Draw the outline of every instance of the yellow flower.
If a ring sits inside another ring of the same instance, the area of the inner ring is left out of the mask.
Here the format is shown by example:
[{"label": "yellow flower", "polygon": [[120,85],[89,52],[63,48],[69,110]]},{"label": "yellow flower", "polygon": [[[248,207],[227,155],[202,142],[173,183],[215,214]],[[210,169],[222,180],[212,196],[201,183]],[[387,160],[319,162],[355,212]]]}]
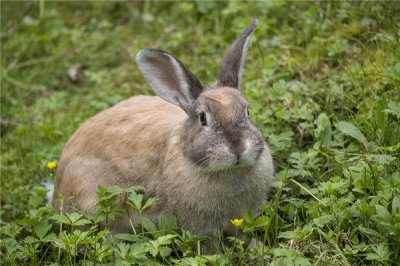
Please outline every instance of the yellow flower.
[{"label": "yellow flower", "polygon": [[47,164],[47,168],[49,169],[53,169],[57,167],[57,161],[53,160],[54,161],[49,161]]},{"label": "yellow flower", "polygon": [[243,219],[233,219],[235,220],[231,220],[231,222],[234,226],[238,227],[242,225],[243,223]]}]

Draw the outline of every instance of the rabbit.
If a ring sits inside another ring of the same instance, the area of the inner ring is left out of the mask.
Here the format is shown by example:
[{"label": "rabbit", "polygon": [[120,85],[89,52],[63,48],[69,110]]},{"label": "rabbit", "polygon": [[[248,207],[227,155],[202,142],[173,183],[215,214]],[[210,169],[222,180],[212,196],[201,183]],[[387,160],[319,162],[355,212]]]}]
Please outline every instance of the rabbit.
[{"label": "rabbit", "polygon": [[[234,232],[235,228],[230,222],[233,218],[240,218],[247,209],[256,211],[267,195],[274,175],[273,163],[271,153],[261,134],[249,120],[248,111],[248,103],[239,88],[250,39],[258,24],[255,19],[233,43],[227,52],[221,65],[217,81],[212,86],[204,86],[184,64],[167,52],[155,49],[142,49],[135,56],[137,64],[145,79],[158,96],[135,96],[123,101],[108,109],[99,113],[81,125],[64,147],[59,163],[56,175],[55,189],[52,200],[53,206],[68,211],[75,208],[94,214],[96,202],[98,186],[116,185],[121,187],[142,186],[146,197],[157,197],[157,203],[144,214],[150,219],[156,221],[163,215],[173,215],[177,218],[180,228],[199,235],[212,235],[219,231]],[[111,225],[113,231],[122,232],[130,229],[127,217],[115,220]],[[63,207],[59,202],[63,197]]]}]

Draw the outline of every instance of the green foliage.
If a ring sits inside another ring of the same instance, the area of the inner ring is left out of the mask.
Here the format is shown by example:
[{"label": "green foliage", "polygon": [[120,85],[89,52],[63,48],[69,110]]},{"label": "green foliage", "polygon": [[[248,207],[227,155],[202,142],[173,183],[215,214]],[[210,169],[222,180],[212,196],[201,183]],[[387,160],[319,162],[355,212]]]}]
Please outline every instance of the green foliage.
[{"label": "green foliage", "polygon": [[[112,2],[3,2],[1,6],[1,158],[0,261],[5,265],[81,264],[164,265],[393,265],[400,260],[400,70],[400,5],[396,2],[286,2],[278,1],[256,2]],[[180,231],[175,217],[163,217],[157,224],[145,217],[147,212],[158,200],[146,197],[140,187],[124,188],[110,187],[98,189],[99,202],[93,216],[76,211],[66,214],[58,212],[45,202],[46,191],[41,184],[54,179],[54,169],[45,168],[47,161],[59,158],[64,144],[81,123],[98,112],[132,95],[152,94],[131,58],[142,47],[155,47],[169,51],[184,61],[205,84],[213,82],[225,49],[235,37],[256,16],[259,20],[259,26],[254,35],[247,59],[242,90],[250,101],[250,116],[270,145],[276,164],[276,176],[270,196],[258,215],[248,212],[243,215],[244,223],[236,230],[237,234],[222,241],[220,250],[205,254],[208,238]],[[110,235],[109,222],[136,211],[128,233]],[[248,248],[241,234],[262,241],[265,246]]]}]

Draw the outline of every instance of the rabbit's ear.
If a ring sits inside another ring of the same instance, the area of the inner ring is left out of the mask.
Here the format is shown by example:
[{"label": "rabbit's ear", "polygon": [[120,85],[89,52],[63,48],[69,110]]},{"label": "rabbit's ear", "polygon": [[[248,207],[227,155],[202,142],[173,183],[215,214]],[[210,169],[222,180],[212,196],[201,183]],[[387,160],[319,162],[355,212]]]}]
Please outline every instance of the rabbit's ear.
[{"label": "rabbit's ear", "polygon": [[234,42],[226,54],[221,65],[221,66],[217,82],[217,86],[223,86],[237,88],[239,89],[244,65],[249,44],[253,31],[255,30],[258,24],[258,20],[256,18],[249,27],[247,27],[244,31]]},{"label": "rabbit's ear", "polygon": [[190,112],[192,103],[195,101],[202,91],[203,87],[199,81],[190,70],[185,67],[180,61],[164,51],[155,49],[141,49],[136,56],[136,61],[143,75],[146,80],[156,93],[160,97],[165,100],[181,107],[186,113]]}]

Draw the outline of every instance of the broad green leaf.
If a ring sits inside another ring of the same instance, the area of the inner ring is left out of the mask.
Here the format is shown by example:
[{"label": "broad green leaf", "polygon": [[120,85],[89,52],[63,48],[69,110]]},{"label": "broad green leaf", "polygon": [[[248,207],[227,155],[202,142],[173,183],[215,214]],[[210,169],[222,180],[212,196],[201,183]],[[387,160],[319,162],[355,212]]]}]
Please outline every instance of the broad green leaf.
[{"label": "broad green leaf", "polygon": [[[386,67],[384,70],[384,74],[394,79],[400,79],[400,63],[397,63],[397,64],[390,66]],[[399,108],[400,110],[400,107]],[[400,119],[400,116],[399,117]]]},{"label": "broad green leaf", "polygon": [[31,244],[35,243],[39,240],[37,239],[32,236],[28,236],[24,239],[24,243]]},{"label": "broad green leaf", "polygon": [[278,237],[280,238],[289,239],[302,240],[309,236],[312,233],[313,229],[308,225],[307,225],[302,228],[296,228],[295,230],[291,231],[289,231],[281,232]]},{"label": "broad green leaf", "polygon": [[400,197],[395,197],[394,199],[393,197],[392,206],[392,215],[399,214],[400,214]]},{"label": "broad green leaf", "polygon": [[138,194],[135,192],[133,192],[129,194],[128,203],[138,211],[141,211],[143,198],[143,194]]},{"label": "broad green leaf", "polygon": [[[254,216],[252,211],[251,210],[247,210],[244,215],[244,219],[246,223],[253,224],[254,224]],[[231,217],[234,218],[236,217]]]},{"label": "broad green leaf", "polygon": [[280,238],[289,239],[295,239],[297,234],[296,231],[286,231],[284,232],[280,232],[278,237]]},{"label": "broad green leaf", "polygon": [[384,236],[376,231],[370,228],[365,227],[360,225],[359,227],[358,225],[358,229],[362,232],[368,235],[371,235],[377,237],[381,239],[385,237]]},{"label": "broad green leaf", "polygon": [[83,215],[79,213],[75,212],[71,213],[68,213],[67,216],[71,223],[72,224],[74,225]]},{"label": "broad green leaf", "polygon": [[267,225],[268,225],[269,221],[268,217],[264,216],[261,216],[257,218],[254,224],[254,225],[257,229],[258,226],[258,228],[263,227]]},{"label": "broad green leaf", "polygon": [[71,224],[69,219],[63,214],[54,214],[50,219],[54,220],[58,223],[67,224]]},{"label": "broad green leaf", "polygon": [[282,109],[278,110],[275,114],[276,117],[281,119],[284,120],[289,120],[291,115],[291,111],[287,109]]},{"label": "broad green leaf", "polygon": [[162,246],[163,245],[167,245],[171,244],[173,239],[177,237],[177,235],[167,234],[169,235],[166,235],[158,237],[156,241],[157,241],[158,245]]},{"label": "broad green leaf", "polygon": [[313,222],[313,223],[319,227],[322,227],[330,222],[334,221],[335,220],[333,215],[323,215],[319,217],[314,219]]},{"label": "broad green leaf", "polygon": [[160,256],[164,258],[170,255],[172,251],[173,250],[169,247],[165,246],[166,247],[160,247],[159,250]]},{"label": "broad green leaf", "polygon": [[390,214],[388,210],[384,207],[380,205],[376,205],[378,206],[375,206],[376,210],[376,214],[380,217],[386,221],[391,221],[391,219],[392,219]]},{"label": "broad green leaf", "polygon": [[151,207],[157,202],[157,198],[150,197],[146,202],[142,208],[141,207],[142,211],[143,211]]},{"label": "broad green leaf", "polygon": [[381,151],[388,152],[396,152],[400,150],[400,142],[395,145],[384,147],[378,147],[377,149]]},{"label": "broad green leaf", "polygon": [[368,253],[366,257],[367,260],[371,260],[386,261],[390,259],[391,253],[387,245],[383,244],[379,244],[378,246],[374,247],[372,247],[373,252]]},{"label": "broad green leaf", "polygon": [[0,228],[0,232],[14,238],[21,232],[22,228],[15,224],[11,223],[3,225]]},{"label": "broad green leaf", "polygon": [[176,216],[172,215],[164,215],[160,216],[158,224],[159,224],[159,229],[163,231],[166,231],[175,230],[179,229],[178,222]]},{"label": "broad green leaf", "polygon": [[139,242],[141,243],[136,243],[131,245],[130,253],[130,257],[131,256],[136,259],[142,259],[146,258],[146,253],[147,253],[154,249],[152,245],[148,242]]},{"label": "broad green leaf", "polygon": [[81,219],[77,221],[74,223],[74,226],[80,226],[87,225],[93,223],[89,220],[85,219]]},{"label": "broad green leaf", "polygon": [[330,126],[330,121],[328,116],[324,113],[321,113],[317,118],[314,123],[317,125],[317,130],[316,128],[317,133],[319,133],[323,131],[329,124]]},{"label": "broad green leaf", "polygon": [[339,121],[341,122],[338,122],[337,127],[342,133],[355,139],[365,146],[366,148],[367,146],[367,140],[363,134],[357,127],[352,124],[348,122],[343,121]]},{"label": "broad green leaf", "polygon": [[310,264],[309,260],[305,258],[298,252],[292,249],[288,248],[274,248],[273,247],[272,252],[274,256],[273,262],[269,265],[272,265],[279,266],[284,265],[303,266],[310,265]]},{"label": "broad green leaf", "polygon": [[332,130],[330,120],[328,116],[324,113],[321,113],[314,122],[317,127],[315,130],[316,134],[320,138],[322,146],[326,147],[330,146],[331,141],[332,137]]},{"label": "broad green leaf", "polygon": [[[398,119],[400,119],[400,102],[391,102],[388,104],[388,108],[384,110],[385,113],[394,115]],[[400,67],[400,64],[398,64],[399,65]]]},{"label": "broad green leaf", "polygon": [[36,235],[39,239],[43,239],[49,231],[50,230],[52,226],[49,224],[47,220],[44,220],[34,226],[34,230]]},{"label": "broad green leaf", "polygon": [[116,248],[117,248],[116,252],[122,259],[126,259],[126,257],[129,251],[130,247],[131,246],[126,243],[118,243]]},{"label": "broad green leaf", "polygon": [[156,226],[152,221],[147,218],[143,216],[141,218],[141,223],[146,230],[151,233],[151,232],[155,232],[159,230],[157,228]]},{"label": "broad green leaf", "polygon": [[385,207],[380,205],[377,205],[375,206],[376,210],[376,215],[373,216],[373,219],[380,224],[384,226],[391,226],[392,222],[392,218],[390,213],[389,212]]},{"label": "broad green leaf", "polygon": [[390,165],[393,161],[397,159],[397,158],[390,155],[384,154],[368,154],[366,157],[369,161],[376,162],[383,165]]}]

